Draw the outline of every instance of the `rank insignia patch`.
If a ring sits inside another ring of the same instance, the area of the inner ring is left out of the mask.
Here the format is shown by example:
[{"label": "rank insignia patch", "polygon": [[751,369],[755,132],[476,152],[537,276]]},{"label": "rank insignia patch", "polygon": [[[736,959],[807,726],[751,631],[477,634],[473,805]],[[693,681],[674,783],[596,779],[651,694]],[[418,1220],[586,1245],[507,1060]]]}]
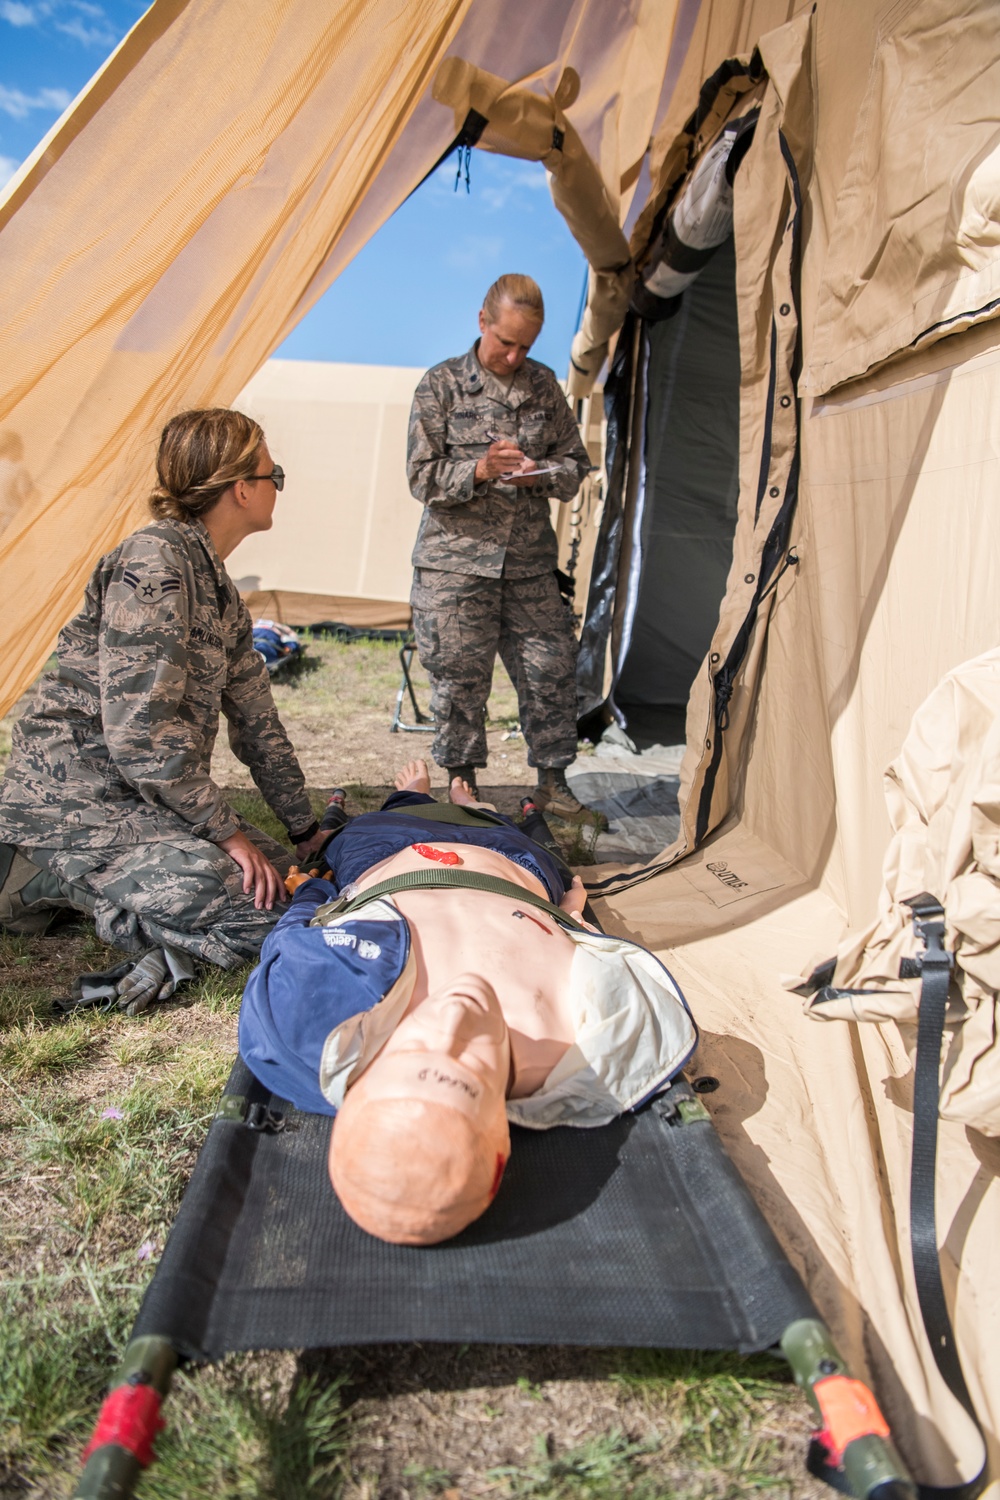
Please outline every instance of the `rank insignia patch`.
[{"label": "rank insignia patch", "polygon": [[124,569],[122,579],[132,590],[137,600],[150,605],[156,604],[171,595],[179,593],[182,587],[179,575],[169,574],[160,576],[140,575],[130,569]]}]

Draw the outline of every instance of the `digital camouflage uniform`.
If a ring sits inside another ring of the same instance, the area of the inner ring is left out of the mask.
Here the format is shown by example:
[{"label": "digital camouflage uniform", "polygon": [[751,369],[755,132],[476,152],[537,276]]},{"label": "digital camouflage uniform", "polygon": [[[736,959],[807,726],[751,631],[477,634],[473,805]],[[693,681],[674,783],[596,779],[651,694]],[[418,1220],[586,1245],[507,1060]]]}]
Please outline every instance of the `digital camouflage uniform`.
[{"label": "digital camouflage uniform", "polygon": [[99,563],[88,585],[83,608],[59,634],[56,671],[40,680],[33,705],[14,728],[12,757],[0,790],[0,844],[17,845],[20,856],[61,881],[65,902],[93,913],[101,939],[132,954],[165,944],[226,968],[254,957],[279,912],[258,911],[243,890],[243,871],[217,843],[240,829],[284,872],[290,852],[238,816],[210,777],[210,764],[221,713],[227,718],[232,751],[247,765],[260,792],[291,834],[301,834],[314,821],[301,770],[274,707],[267,670],[253,647],[250,617],[202,523],[157,522],[132,535]]},{"label": "digital camouflage uniform", "polygon": [[[565,767],[576,754],[575,639],[570,615],[556,585],[557,547],[549,516],[549,499],[570,500],[591,467],[565,397],[551,369],[528,358],[509,389],[479,363],[475,346],[467,353],[430,369],[416,388],[410,420],[406,467],[412,493],[425,507],[413,555],[414,581],[411,599],[418,653],[432,684],[432,710],[438,726],[432,753],[438,764],[449,767],[486,765],[485,710],[498,651],[515,685],[530,765]],[[560,469],[523,488],[497,480],[476,483],[474,467],[496,437],[507,437],[538,464],[557,463]]]}]

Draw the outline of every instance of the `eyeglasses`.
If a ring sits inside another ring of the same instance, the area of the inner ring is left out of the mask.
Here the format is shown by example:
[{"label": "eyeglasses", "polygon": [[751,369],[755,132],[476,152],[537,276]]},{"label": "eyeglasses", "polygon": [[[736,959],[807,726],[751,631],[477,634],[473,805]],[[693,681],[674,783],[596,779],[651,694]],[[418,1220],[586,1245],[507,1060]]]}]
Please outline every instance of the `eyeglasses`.
[{"label": "eyeglasses", "polygon": [[252,475],[246,477],[246,482],[254,482],[258,480],[269,480],[274,483],[277,492],[283,491],[285,480],[285,472],[281,466],[275,465],[271,472],[265,475]]}]

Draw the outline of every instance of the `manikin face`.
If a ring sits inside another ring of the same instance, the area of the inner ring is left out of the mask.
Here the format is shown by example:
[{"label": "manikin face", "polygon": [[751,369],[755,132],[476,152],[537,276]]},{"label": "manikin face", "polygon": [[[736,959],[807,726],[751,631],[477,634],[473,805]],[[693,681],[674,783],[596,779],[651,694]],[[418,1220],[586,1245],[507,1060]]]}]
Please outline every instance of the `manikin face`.
[{"label": "manikin face", "polygon": [[434,1243],[455,1234],[485,1210],[497,1190],[510,1147],[504,1102],[510,1069],[510,1041],[494,989],[485,979],[469,973],[424,999],[401,1023],[376,1058],[349,1089],[332,1133],[330,1175],[348,1213],[364,1228],[382,1238],[403,1243]]},{"label": "manikin face", "polygon": [[476,1082],[484,1104],[504,1100],[510,1068],[510,1047],[507,1029],[495,990],[484,977],[467,973],[427,998],[405,1017],[357,1085],[384,1066],[392,1058],[399,1069],[410,1058],[419,1070],[432,1062],[442,1068],[456,1067]]},{"label": "manikin face", "polygon": [[542,322],[530,316],[524,309],[518,308],[505,301],[501,305],[499,314],[494,322],[488,323],[482,309],[479,314],[479,325],[481,336],[477,352],[480,365],[500,378],[508,378],[523,366],[525,360],[542,327]]}]

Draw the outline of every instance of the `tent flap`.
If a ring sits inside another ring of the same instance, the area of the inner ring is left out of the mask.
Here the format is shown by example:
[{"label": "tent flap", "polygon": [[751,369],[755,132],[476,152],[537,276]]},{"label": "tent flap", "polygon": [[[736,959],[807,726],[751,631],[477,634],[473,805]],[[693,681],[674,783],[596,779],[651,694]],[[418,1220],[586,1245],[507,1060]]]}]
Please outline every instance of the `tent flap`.
[{"label": "tent flap", "polygon": [[891,9],[871,60],[868,82],[834,213],[836,226],[818,297],[814,346],[803,387],[816,394],[827,392],[901,354],[1000,314],[1000,56],[997,45],[997,12],[993,0],[976,0],[958,22],[953,0],[919,0],[901,17]]}]

